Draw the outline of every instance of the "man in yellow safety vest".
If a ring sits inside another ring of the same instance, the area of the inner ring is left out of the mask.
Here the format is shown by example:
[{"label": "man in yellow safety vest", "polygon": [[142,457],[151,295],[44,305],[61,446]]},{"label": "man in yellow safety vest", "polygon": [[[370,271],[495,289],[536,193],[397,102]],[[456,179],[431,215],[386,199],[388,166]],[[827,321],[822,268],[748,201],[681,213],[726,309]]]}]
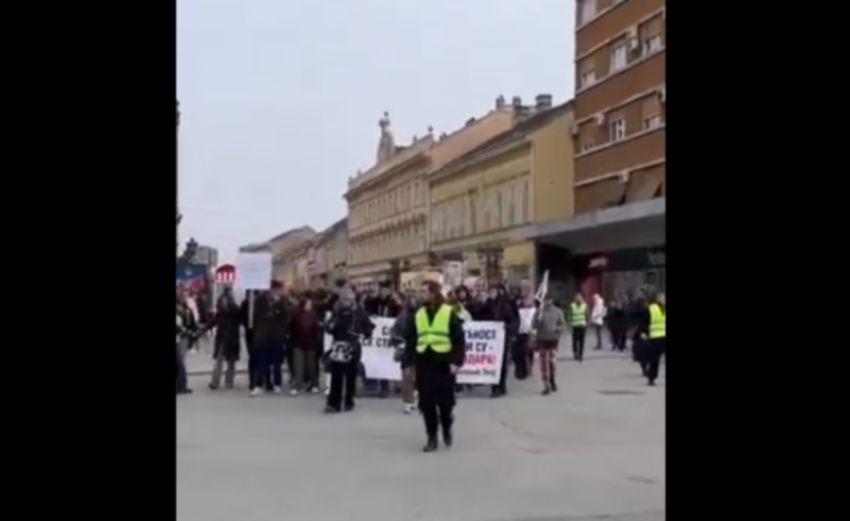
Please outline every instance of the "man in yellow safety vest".
[{"label": "man in yellow safety vest", "polygon": [[442,296],[440,284],[427,280],[422,286],[421,300],[422,304],[416,312],[410,314],[408,325],[405,329],[405,359],[413,362],[416,374],[415,378],[419,396],[419,407],[425,423],[427,442],[423,448],[423,452],[434,452],[437,448],[437,433],[438,423],[442,428],[443,440],[446,447],[451,447],[453,440],[452,432],[453,412],[455,401],[455,375],[464,362],[465,354],[465,340],[462,321]]},{"label": "man in yellow safety vest", "polygon": [[580,291],[575,297],[569,308],[569,324],[571,328],[572,344],[574,359],[580,362],[583,360],[585,334],[588,321],[588,308]]},{"label": "man in yellow safety vest", "polygon": [[651,292],[648,299],[649,323],[645,357],[646,362],[646,374],[649,386],[654,386],[658,375],[660,363],[660,359],[666,348],[666,314],[665,297],[663,293],[659,293]]}]

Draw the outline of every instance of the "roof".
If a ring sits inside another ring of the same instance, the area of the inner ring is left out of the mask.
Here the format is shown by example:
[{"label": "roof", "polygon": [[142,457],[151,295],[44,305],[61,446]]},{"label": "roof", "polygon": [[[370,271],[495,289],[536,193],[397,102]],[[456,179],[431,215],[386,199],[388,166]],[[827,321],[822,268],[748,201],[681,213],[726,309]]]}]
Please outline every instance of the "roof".
[{"label": "roof", "polygon": [[291,229],[276,236],[266,241],[267,244],[273,242],[278,241],[287,237],[291,235],[294,235],[300,232],[304,232],[315,233],[312,227],[308,226],[302,226],[297,228]]},{"label": "roof", "polygon": [[347,217],[344,217],[329,226],[318,234],[316,236],[314,240],[316,244],[321,244],[330,239],[332,235],[342,229],[346,228],[347,224]]},{"label": "roof", "polygon": [[431,175],[450,170],[480,157],[489,152],[509,143],[523,139],[532,132],[544,126],[557,117],[565,113],[572,108],[572,99],[545,111],[536,113],[518,122],[509,129],[495,136],[464,154],[449,162]]}]

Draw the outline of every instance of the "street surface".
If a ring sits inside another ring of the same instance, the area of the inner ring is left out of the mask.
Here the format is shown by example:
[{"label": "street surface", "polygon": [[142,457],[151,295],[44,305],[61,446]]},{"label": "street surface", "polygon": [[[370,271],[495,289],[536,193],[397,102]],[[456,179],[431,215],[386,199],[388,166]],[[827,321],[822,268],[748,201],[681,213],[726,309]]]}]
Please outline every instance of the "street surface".
[{"label": "street surface", "polygon": [[[424,437],[421,417],[402,415],[400,398],[368,398],[359,399],[354,412],[331,416],[322,415],[323,399],[320,395],[247,397],[246,375],[237,375],[237,391],[207,391],[208,376],[190,378],[195,394],[177,397],[177,521],[267,521],[271,519],[300,519],[312,521],[594,521],[664,521],[665,493],[665,368],[655,387],[649,387],[629,355],[589,349],[582,364],[569,360],[558,363],[560,392],[547,397],[540,396],[541,384],[537,377],[520,382],[509,377],[509,396],[492,401],[486,388],[458,398],[454,448],[431,454],[420,453]],[[199,367],[209,368],[209,354],[197,354]],[[569,356],[562,346],[561,358]]]}]

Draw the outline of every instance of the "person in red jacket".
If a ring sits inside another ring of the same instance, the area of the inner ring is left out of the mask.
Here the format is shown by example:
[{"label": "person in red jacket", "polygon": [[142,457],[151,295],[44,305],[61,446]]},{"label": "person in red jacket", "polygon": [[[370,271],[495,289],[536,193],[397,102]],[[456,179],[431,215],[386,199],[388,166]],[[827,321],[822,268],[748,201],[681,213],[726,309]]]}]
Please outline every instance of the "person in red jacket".
[{"label": "person in red jacket", "polygon": [[315,371],[317,367],[316,361],[322,339],[321,318],[314,306],[314,302],[311,295],[307,295],[300,303],[291,321],[291,344],[294,349],[293,354],[293,364],[295,384],[289,392],[293,396],[302,391],[317,392],[315,384],[318,380]]}]

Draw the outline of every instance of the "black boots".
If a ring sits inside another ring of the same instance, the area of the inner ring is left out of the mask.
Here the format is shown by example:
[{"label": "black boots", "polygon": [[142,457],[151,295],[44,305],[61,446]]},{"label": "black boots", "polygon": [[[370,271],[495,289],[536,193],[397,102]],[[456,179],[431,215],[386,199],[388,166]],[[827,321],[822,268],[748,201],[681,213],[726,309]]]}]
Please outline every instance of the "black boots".
[{"label": "black boots", "polygon": [[443,431],[443,437],[444,445],[448,448],[452,447],[453,441],[453,437],[452,432],[450,427],[448,428],[444,428]]},{"label": "black boots", "polygon": [[438,446],[437,438],[435,437],[431,437],[423,448],[422,451],[426,453],[428,453],[433,452],[437,450]]}]

